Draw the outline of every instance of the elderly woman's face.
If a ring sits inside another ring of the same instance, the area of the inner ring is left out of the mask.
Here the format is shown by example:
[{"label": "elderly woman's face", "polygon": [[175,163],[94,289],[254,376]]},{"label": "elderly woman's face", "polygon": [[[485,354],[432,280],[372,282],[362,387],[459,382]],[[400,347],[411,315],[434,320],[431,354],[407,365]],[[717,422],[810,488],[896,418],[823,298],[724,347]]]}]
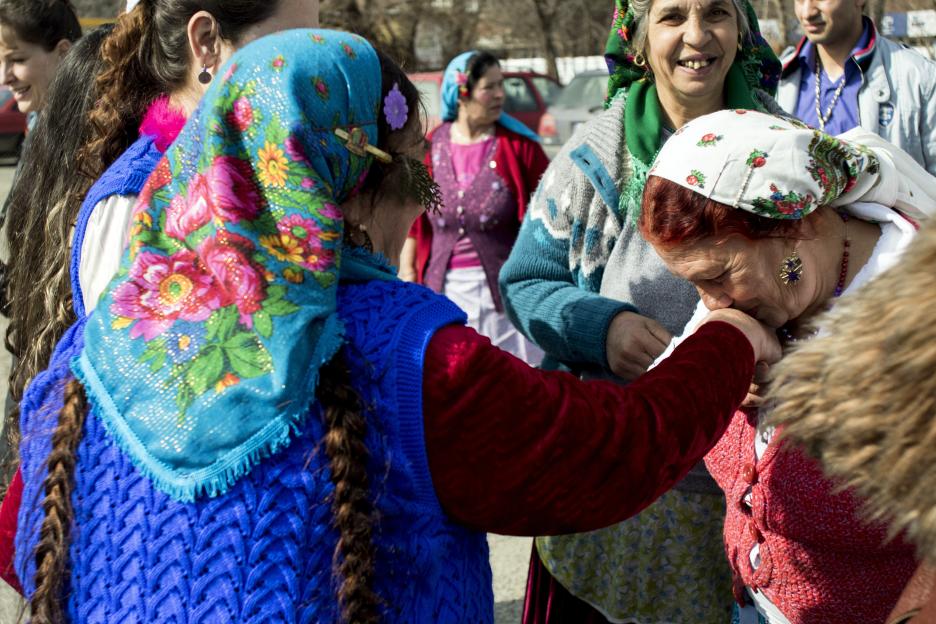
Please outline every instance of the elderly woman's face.
[{"label": "elderly woman's face", "polygon": [[795,285],[784,284],[778,273],[783,261],[792,251],[795,242],[785,238],[771,238],[751,240],[739,235],[731,235],[719,241],[709,237],[692,245],[669,248],[656,248],[659,254],[672,273],[694,283],[706,307],[712,310],[731,307],[745,312],[771,327],[779,328],[802,313],[809,299],[806,295],[814,285],[807,270],[803,275],[803,281]]},{"label": "elderly woman's face", "polygon": [[654,0],[648,16],[647,45],[647,59],[659,90],[670,90],[671,95],[681,101],[710,98],[721,94],[727,73],[735,58],[738,48],[739,34],[737,13],[732,0]]}]

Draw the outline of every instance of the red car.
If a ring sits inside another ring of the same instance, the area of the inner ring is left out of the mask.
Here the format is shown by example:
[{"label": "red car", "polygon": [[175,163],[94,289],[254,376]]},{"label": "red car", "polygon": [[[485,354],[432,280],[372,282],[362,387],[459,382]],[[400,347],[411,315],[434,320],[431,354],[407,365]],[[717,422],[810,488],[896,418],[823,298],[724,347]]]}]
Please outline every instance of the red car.
[{"label": "red car", "polygon": [[26,133],[26,115],[18,110],[10,88],[0,86],[0,154],[18,156]]},{"label": "red car", "polygon": [[[504,111],[515,117],[535,132],[539,131],[540,120],[545,113],[547,108],[559,94],[561,87],[559,83],[548,76],[532,72],[504,72],[504,87],[506,97]],[[440,91],[444,72],[411,73],[409,77],[420,92],[429,117],[427,131],[433,129],[440,124]]]}]

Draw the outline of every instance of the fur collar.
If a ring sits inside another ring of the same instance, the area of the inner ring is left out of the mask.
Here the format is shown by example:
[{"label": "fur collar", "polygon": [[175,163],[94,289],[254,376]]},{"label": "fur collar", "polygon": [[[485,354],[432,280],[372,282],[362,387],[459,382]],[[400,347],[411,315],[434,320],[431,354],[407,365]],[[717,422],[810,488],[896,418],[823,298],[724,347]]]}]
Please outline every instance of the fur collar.
[{"label": "fur collar", "polygon": [[783,433],[820,461],[828,474],[867,497],[869,517],[888,521],[895,535],[903,530],[922,556],[936,563],[936,269],[936,228],[931,226],[923,230],[908,249],[900,264],[884,273],[853,296],[843,298],[821,323],[831,332],[805,344],[778,364],[771,399],[776,402],[769,420],[786,428]]},{"label": "fur collar", "polygon": [[187,120],[183,112],[171,106],[168,96],[161,96],[152,103],[145,114],[139,130],[140,135],[150,135],[156,138],[156,146],[160,151],[165,152],[181,131]]}]

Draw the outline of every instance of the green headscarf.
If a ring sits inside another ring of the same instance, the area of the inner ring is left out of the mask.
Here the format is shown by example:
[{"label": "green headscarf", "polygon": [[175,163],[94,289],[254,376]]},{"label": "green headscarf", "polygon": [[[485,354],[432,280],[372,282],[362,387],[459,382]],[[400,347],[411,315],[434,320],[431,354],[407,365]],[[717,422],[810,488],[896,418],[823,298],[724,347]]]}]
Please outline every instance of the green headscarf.
[{"label": "green headscarf", "polygon": [[[655,84],[652,80],[648,66],[638,67],[634,62],[633,40],[637,27],[633,12],[627,0],[615,0],[615,9],[605,55],[610,74],[608,93],[609,102],[623,89],[628,90],[625,117],[625,131],[627,147],[632,157],[638,161],[638,170],[646,171],[661,146],[662,117]],[[741,49],[727,75],[725,86],[725,108],[760,110],[753,96],[753,89],[758,88],[773,96],[776,92],[781,70],[780,62],[760,33],[756,15],[748,0],[740,0],[746,12],[750,28],[748,36],[743,39]]]}]

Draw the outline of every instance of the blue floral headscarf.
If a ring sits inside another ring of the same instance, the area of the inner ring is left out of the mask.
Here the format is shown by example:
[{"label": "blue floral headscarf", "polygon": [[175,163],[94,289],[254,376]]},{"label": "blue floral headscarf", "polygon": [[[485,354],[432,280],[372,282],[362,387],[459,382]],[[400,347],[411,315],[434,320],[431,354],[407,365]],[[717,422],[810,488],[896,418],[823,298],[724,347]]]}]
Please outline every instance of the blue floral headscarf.
[{"label": "blue floral headscarf", "polygon": [[[476,55],[477,51],[468,51],[454,58],[447,67],[444,73],[441,91],[441,117],[443,121],[451,122],[457,118],[458,102],[461,86],[465,84],[467,66],[471,58]],[[497,123],[511,131],[539,143],[540,137],[523,123],[506,113],[502,113]]]},{"label": "blue floral headscarf", "polygon": [[156,486],[178,500],[220,494],[263,458],[286,445],[311,408],[321,367],[342,345],[342,326],[336,313],[343,221],[339,205],[359,186],[371,163],[371,156],[354,154],[334,132],[339,127],[360,141],[376,144],[382,79],[379,60],[371,46],[357,35],[320,30],[295,30],[258,39],[235,54],[148,181],[135,208],[130,242],[120,269],[85,328],[85,349],[73,366],[108,431]]}]

